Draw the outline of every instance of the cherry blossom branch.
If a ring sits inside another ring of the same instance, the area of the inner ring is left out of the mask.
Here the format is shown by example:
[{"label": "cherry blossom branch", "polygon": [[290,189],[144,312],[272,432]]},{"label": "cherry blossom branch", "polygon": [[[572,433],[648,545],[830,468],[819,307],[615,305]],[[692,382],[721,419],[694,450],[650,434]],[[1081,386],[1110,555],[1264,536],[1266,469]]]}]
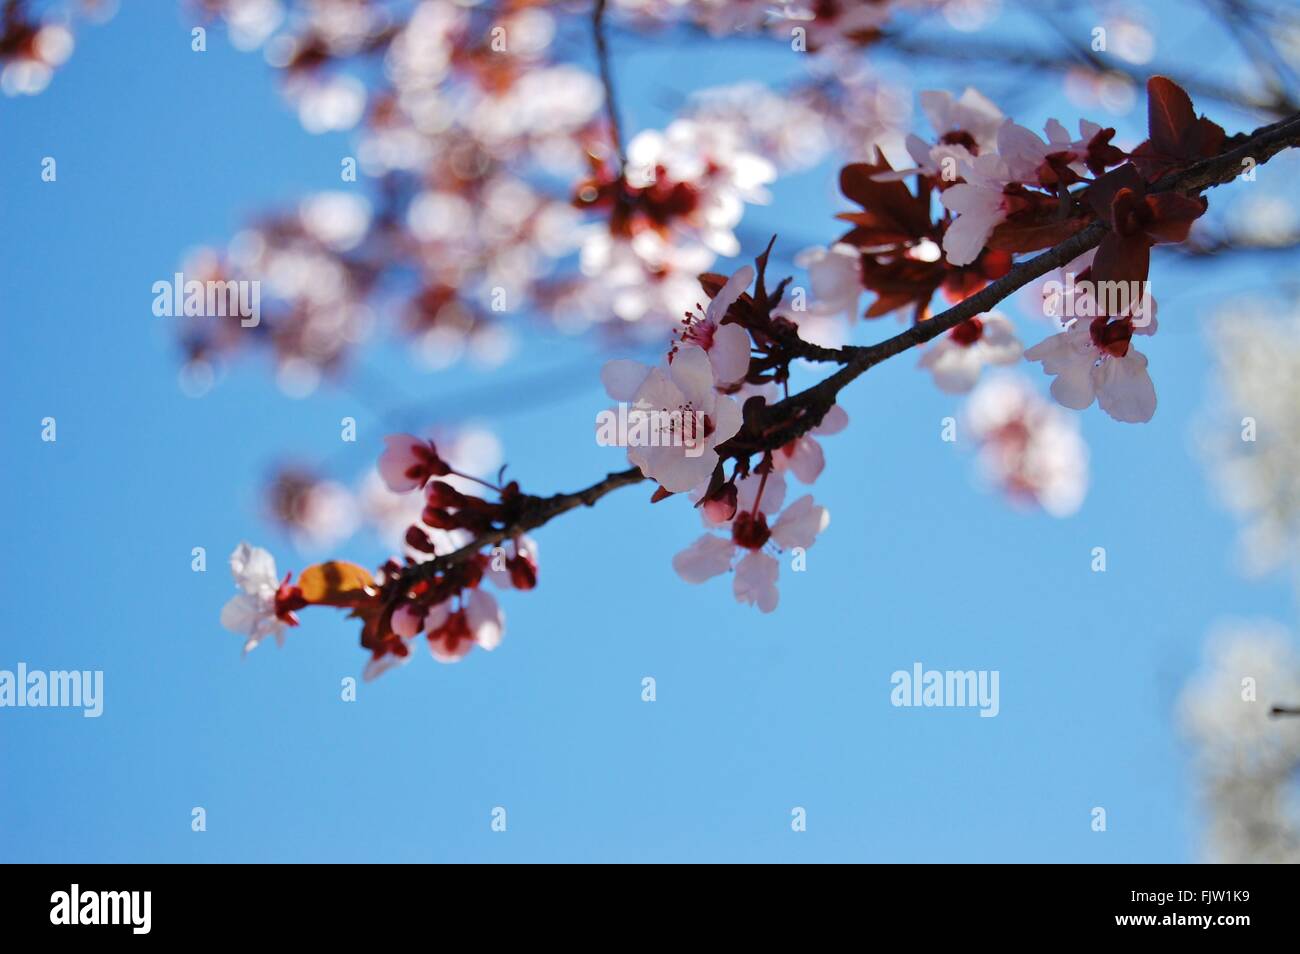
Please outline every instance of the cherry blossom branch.
[{"label": "cherry blossom branch", "polygon": [[[967,320],[988,311],[1024,285],[1068,263],[1098,245],[1108,230],[1099,220],[1040,255],[1014,266],[1008,273],[952,307],[884,341],[868,346],[848,346],[838,349],[821,349],[808,346],[803,356],[811,360],[837,360],[845,366],[816,385],[768,408],[763,433],[769,447],[778,447],[816,427],[844,387],[867,370],[885,360],[935,338]],[[1238,144],[1227,151],[1164,177],[1149,191],[1192,194],[1233,180],[1249,167],[1243,160],[1251,159],[1257,167],[1285,148],[1300,146],[1300,113],[1229,140]],[[736,457],[764,448],[750,445],[749,422],[733,440],[717,448],[720,455]]]},{"label": "cherry blossom branch", "polygon": [[[843,388],[875,365],[929,341],[969,319],[986,312],[1019,289],[1098,245],[1108,230],[1103,222],[1095,222],[1047,251],[1010,269],[1005,275],[950,308],[890,338],[872,345],[826,349],[804,341],[791,331],[784,341],[799,356],[812,361],[843,364],[838,371],[799,393],[748,415],[736,435],[715,448],[721,460],[743,459],[784,446],[818,426]],[[510,519],[503,527],[480,534],[459,549],[403,570],[403,587],[431,578],[439,571],[464,562],[485,549],[518,536],[580,506],[592,506],[609,492],[647,480],[637,467],[611,473],[585,489],[546,497],[520,496]],[[1171,173],[1153,185],[1150,191],[1192,194],[1231,181],[1247,169],[1246,158],[1261,166],[1284,148],[1300,146],[1300,113],[1289,118],[1227,140],[1234,148]]]},{"label": "cherry blossom branch", "polygon": [[517,508],[518,516],[504,527],[479,535],[471,542],[450,553],[439,555],[435,559],[408,567],[404,572],[408,584],[433,576],[435,571],[459,564],[471,558],[486,547],[495,546],[545,524],[559,515],[582,506],[590,507],[607,494],[622,487],[638,483],[647,479],[636,466],[622,471],[612,472],[603,479],[579,491],[556,494],[546,498],[529,496],[522,497]]},{"label": "cherry blossom branch", "polygon": [[[970,318],[985,312],[1023,286],[1097,246],[1108,229],[1104,223],[1096,222],[1040,255],[1014,267],[1005,275],[951,308],[885,341],[869,346],[847,346],[838,350],[840,357],[850,368],[860,366],[859,373],[887,358],[930,340]],[[1190,195],[1231,181],[1251,167],[1245,160],[1252,160],[1254,168],[1263,164],[1285,148],[1300,146],[1300,112],[1291,117],[1228,140],[1236,144],[1233,148],[1164,177],[1151,187],[1150,193],[1177,192]]]},{"label": "cherry blossom branch", "polygon": [[610,127],[610,132],[620,171],[625,167],[626,160],[611,67],[610,67],[605,25],[606,0],[595,0],[592,12],[592,27],[601,81],[604,88],[606,113]]}]

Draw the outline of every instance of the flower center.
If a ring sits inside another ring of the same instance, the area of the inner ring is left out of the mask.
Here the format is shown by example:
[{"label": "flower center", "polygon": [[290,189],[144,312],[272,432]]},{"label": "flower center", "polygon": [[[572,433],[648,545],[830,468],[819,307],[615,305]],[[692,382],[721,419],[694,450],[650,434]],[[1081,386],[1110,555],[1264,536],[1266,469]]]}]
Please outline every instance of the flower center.
[{"label": "flower center", "polygon": [[1115,229],[1120,235],[1128,237],[1140,234],[1153,216],[1145,202],[1133,189],[1123,188],[1116,193],[1112,206],[1112,213]]},{"label": "flower center", "polygon": [[750,513],[742,511],[736,514],[732,524],[733,541],[739,546],[753,550],[760,550],[771,536],[764,513]]},{"label": "flower center", "polygon": [[1133,323],[1131,319],[1123,319],[1112,322],[1104,315],[1093,320],[1090,326],[1090,337],[1095,346],[1104,353],[1116,357],[1124,357],[1128,352],[1133,332]]},{"label": "flower center", "polygon": [[955,342],[963,347],[969,347],[981,339],[985,325],[979,317],[973,317],[955,326],[950,332],[950,336]]},{"label": "flower center", "polygon": [[953,130],[940,137],[939,143],[947,145],[959,145],[964,147],[973,155],[978,155],[978,146],[973,135],[966,131],[962,130]]}]

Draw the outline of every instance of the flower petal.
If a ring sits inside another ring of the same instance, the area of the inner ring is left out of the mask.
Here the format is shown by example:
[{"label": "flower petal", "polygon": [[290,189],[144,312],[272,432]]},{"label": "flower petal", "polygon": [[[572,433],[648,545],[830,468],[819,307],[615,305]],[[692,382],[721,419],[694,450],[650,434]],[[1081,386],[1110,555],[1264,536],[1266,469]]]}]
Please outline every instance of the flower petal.
[{"label": "flower petal", "polygon": [[1107,358],[1094,372],[1098,403],[1105,412],[1118,421],[1130,423],[1144,423],[1152,419],[1156,406],[1156,395],[1154,385],[1147,370],[1147,358],[1141,353],[1131,348],[1124,358]]},{"label": "flower petal", "polygon": [[755,605],[764,613],[772,612],[778,604],[779,594],[775,584],[779,574],[779,565],[775,558],[760,551],[750,551],[737,566],[733,581],[733,594],[738,602]]},{"label": "flower petal", "polygon": [[730,386],[740,382],[748,372],[750,361],[750,335],[740,326],[734,323],[719,326],[714,333],[712,346],[708,351],[708,356],[712,365],[714,377],[719,386]]},{"label": "flower petal", "polygon": [[607,361],[601,371],[602,383],[611,399],[622,402],[632,402],[650,372],[650,368],[640,362],[624,359]]},{"label": "flower petal", "polygon": [[715,394],[713,370],[707,354],[703,349],[692,345],[680,347],[672,362],[669,371],[672,381],[681,392],[686,402],[690,403],[694,409],[707,412],[712,409]]},{"label": "flower petal", "polygon": [[740,296],[748,287],[754,276],[754,267],[745,265],[734,273],[727,281],[708,305],[705,317],[720,324],[727,310]]},{"label": "flower petal", "polygon": [[260,601],[254,596],[242,593],[234,596],[223,606],[220,616],[221,625],[227,630],[242,635],[249,635],[255,630],[262,614]]},{"label": "flower petal", "polygon": [[492,650],[499,645],[504,630],[505,618],[496,600],[491,594],[476,588],[471,591],[465,607],[466,620],[475,642],[485,650]]},{"label": "flower petal", "polygon": [[230,557],[230,564],[235,582],[246,593],[258,595],[269,587],[273,591],[278,588],[279,581],[274,558],[267,550],[241,542]]},{"label": "flower petal", "polygon": [[815,504],[812,495],[803,495],[784,511],[772,528],[772,538],[784,549],[799,547],[806,549],[812,546],[818,534],[827,528],[830,521],[829,511],[825,508]]},{"label": "flower petal", "polygon": [[673,568],[680,578],[690,584],[698,584],[729,570],[735,546],[730,539],[708,534],[704,534],[688,547],[675,555],[672,561]]}]

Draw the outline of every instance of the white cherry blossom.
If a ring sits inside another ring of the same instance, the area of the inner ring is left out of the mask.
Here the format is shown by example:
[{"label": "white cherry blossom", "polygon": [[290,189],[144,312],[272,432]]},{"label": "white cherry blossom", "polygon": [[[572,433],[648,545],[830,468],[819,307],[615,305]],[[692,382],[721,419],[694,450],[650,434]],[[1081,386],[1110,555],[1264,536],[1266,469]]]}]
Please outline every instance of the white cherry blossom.
[{"label": "white cherry blossom", "polygon": [[961,323],[939,338],[922,356],[918,365],[932,372],[936,387],[947,393],[967,393],[975,386],[984,367],[988,365],[1007,365],[1016,363],[1023,354],[1023,346],[1015,335],[1013,324],[1003,315],[994,311]]},{"label": "white cherry blossom", "polygon": [[[729,522],[733,536],[721,537],[707,532],[673,558],[674,571],[687,583],[698,584],[731,570],[738,551],[744,554],[734,566],[733,594],[738,602],[756,606],[764,614],[776,609],[780,597],[776,585],[779,574],[779,561],[763,548],[768,539],[781,549],[808,548],[829,524],[829,511],[814,503],[811,495],[802,496],[782,512],[767,532],[766,516],[780,508],[779,498],[784,496],[784,484],[773,482],[779,475],[772,473],[764,485],[760,475],[751,475],[739,483],[740,496],[736,519]],[[756,503],[753,499],[761,486],[763,497]],[[738,533],[735,523],[745,522],[745,530]],[[764,528],[754,534],[754,526]]]},{"label": "white cherry blossom", "polygon": [[[1121,422],[1144,423],[1152,418],[1156,405],[1156,391],[1147,369],[1147,358],[1127,341],[1109,344],[1098,340],[1097,326],[1102,320],[1075,319],[1063,332],[1051,336],[1025,352],[1026,359],[1042,363],[1044,372],[1055,377],[1051,386],[1051,394],[1063,406],[1079,410],[1089,407],[1095,401],[1111,417]],[[1133,334],[1154,335],[1157,325],[1153,316],[1143,328],[1131,321]]]},{"label": "white cherry blossom", "polygon": [[274,558],[267,550],[241,542],[230,556],[230,565],[236,585],[242,592],[231,598],[222,609],[220,618],[222,626],[231,631],[246,637],[244,652],[249,652],[268,636],[274,636],[279,646],[284,644],[283,630],[289,625],[276,616],[276,594],[280,585]]},{"label": "white cherry blossom", "polygon": [[715,447],[734,436],[742,422],[740,406],[733,399],[717,392],[713,369],[706,352],[695,345],[680,346],[667,368],[651,367],[627,359],[608,362],[602,370],[601,378],[610,397],[647,412],[650,424],[646,442],[628,448],[628,460],[670,492],[687,492],[709,477],[719,460]]}]

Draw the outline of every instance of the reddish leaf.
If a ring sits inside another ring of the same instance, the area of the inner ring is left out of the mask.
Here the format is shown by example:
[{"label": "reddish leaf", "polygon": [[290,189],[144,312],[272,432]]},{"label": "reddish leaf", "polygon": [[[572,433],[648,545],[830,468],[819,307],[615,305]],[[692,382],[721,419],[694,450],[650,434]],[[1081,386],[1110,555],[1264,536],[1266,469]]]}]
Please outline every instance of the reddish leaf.
[{"label": "reddish leaf", "polygon": [[727,281],[727,276],[716,273],[704,273],[698,276],[701,285],[710,298],[715,297]]},{"label": "reddish leaf", "polygon": [[303,597],[308,603],[330,605],[350,605],[367,597],[366,589],[373,586],[373,581],[368,571],[358,565],[343,561],[331,561],[309,567],[303,571],[298,582]]},{"label": "reddish leaf", "polygon": [[1194,198],[1174,193],[1161,193],[1147,197],[1146,201],[1154,215],[1154,220],[1147,225],[1145,230],[1149,236],[1159,242],[1181,242],[1186,240],[1193,222],[1206,211],[1208,204],[1204,198]]},{"label": "reddish leaf", "polygon": [[1176,168],[1218,153],[1222,148],[1225,138],[1222,127],[1203,116],[1197,118],[1191,100],[1181,87],[1164,77],[1154,76],[1148,82],[1149,139],[1138,146],[1131,154],[1132,161],[1147,181],[1155,181]]},{"label": "reddish leaf", "polygon": [[876,182],[871,178],[876,174],[893,171],[888,162],[877,152],[877,163],[851,163],[841,170],[840,183],[843,194],[864,208],[865,212],[845,214],[858,228],[849,233],[851,244],[867,247],[894,244],[926,237],[931,230],[929,194],[914,196],[901,181]]},{"label": "reddish leaf", "polygon": [[1092,264],[1090,277],[1093,282],[1146,282],[1149,272],[1150,244],[1142,234],[1126,237],[1110,231],[1100,243]]},{"label": "reddish leaf", "polygon": [[1145,184],[1135,168],[1126,164],[1097,178],[1087,190],[1087,199],[1096,215],[1104,221],[1111,225],[1111,206],[1115,196],[1121,189],[1128,188],[1140,193],[1145,193]]},{"label": "reddish leaf", "polygon": [[1053,246],[1067,239],[1084,227],[1085,221],[1077,217],[1058,221],[1031,221],[1022,222],[1008,221],[996,226],[986,244],[991,249],[1012,252],[1029,252]]},{"label": "reddish leaf", "polygon": [[1153,76],[1147,82],[1149,139],[1157,153],[1170,156],[1177,155],[1181,144],[1196,120],[1193,104],[1187,93],[1174,82],[1163,76]]}]

